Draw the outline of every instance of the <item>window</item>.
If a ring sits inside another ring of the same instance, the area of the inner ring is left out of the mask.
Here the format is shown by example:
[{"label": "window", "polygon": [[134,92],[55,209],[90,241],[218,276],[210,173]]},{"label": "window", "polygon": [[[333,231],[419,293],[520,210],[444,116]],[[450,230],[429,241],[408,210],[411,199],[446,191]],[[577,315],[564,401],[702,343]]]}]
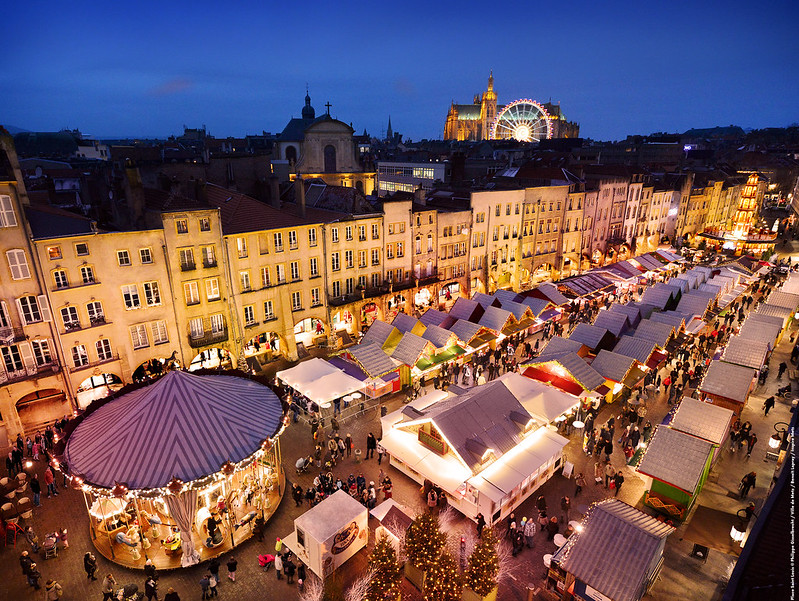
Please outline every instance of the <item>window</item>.
[{"label": "window", "polygon": [[317,233],[316,228],[312,228],[308,230],[309,244],[309,246],[313,246],[312,247],[317,245]]},{"label": "window", "polygon": [[345,264],[346,268],[352,268],[353,266],[353,252],[352,250],[349,250],[345,251]]},{"label": "window", "polygon": [[216,267],[217,261],[215,255],[215,248],[213,245],[202,247],[202,254],[203,266],[206,268],[211,268]]},{"label": "window", "polygon": [[397,242],[396,245],[396,255],[399,259],[400,258],[404,256],[404,246],[402,242]]},{"label": "window", "polygon": [[6,252],[8,262],[12,279],[15,280],[30,279],[30,271],[27,262],[26,256],[24,251],[20,249],[13,249]]},{"label": "window", "polygon": [[201,232],[205,232],[210,231],[210,222],[209,218],[205,217],[199,219],[199,228]]},{"label": "window", "polygon": [[296,281],[300,279],[300,275],[299,262],[297,261],[291,261],[290,264],[290,273],[292,281]]},{"label": "window", "polygon": [[273,236],[274,242],[275,252],[283,252],[283,237],[281,232],[276,232]]},{"label": "window", "polygon": [[200,301],[198,287],[198,283],[195,281],[184,283],[184,293],[187,306],[198,304]]},{"label": "window", "polygon": [[345,237],[347,241],[352,241],[353,239],[353,230],[352,226],[346,226],[345,229]]},{"label": "window", "polygon": [[331,239],[333,243],[335,243],[339,242],[339,232],[338,228],[335,227],[331,229]]},{"label": "window", "polygon": [[47,248],[48,256],[50,260],[62,259],[62,252],[60,246],[52,246]]},{"label": "window", "polygon": [[381,284],[381,274],[379,273],[373,273],[372,276],[372,287],[375,288],[379,287]]},{"label": "window", "polygon": [[271,276],[269,267],[264,267],[261,269],[262,287],[265,288],[271,286]]},{"label": "window", "polygon": [[332,271],[336,271],[340,270],[340,253],[336,252],[332,253],[331,254],[331,267]]},{"label": "window", "polygon": [[300,291],[294,291],[291,296],[292,300],[292,310],[296,311],[302,309],[302,297]]},{"label": "window", "polygon": [[50,364],[53,362],[52,355],[50,349],[48,340],[32,340],[31,345],[35,361],[38,367]]},{"label": "window", "polygon": [[264,311],[266,320],[274,319],[275,317],[273,309],[273,301],[268,300],[264,302]]},{"label": "window", "polygon": [[149,282],[144,282],[143,284],[146,306],[156,306],[161,305],[161,300],[158,282],[154,281]]},{"label": "window", "polygon": [[247,245],[247,241],[245,237],[237,237],[236,241],[237,245],[238,258],[245,258],[248,256]]},{"label": "window", "polygon": [[515,214],[518,215],[520,214],[520,207],[519,203],[516,203],[515,206]]},{"label": "window", "polygon": [[149,345],[148,337],[146,327],[144,324],[139,324],[130,327],[130,333],[133,346],[134,349],[138,349],[148,347]]},{"label": "window", "polygon": [[394,225],[395,224],[391,223],[389,224],[388,225],[388,234],[390,235],[394,234]]},{"label": "window", "polygon": [[315,307],[321,304],[320,301],[320,289],[318,288],[312,288],[311,291],[311,306]]},{"label": "window", "polygon": [[99,361],[103,361],[112,359],[113,355],[109,339],[99,339],[95,344],[98,357]]},{"label": "window", "polygon": [[332,294],[335,298],[341,296],[341,285],[340,281],[334,281],[332,285]]},{"label": "window", "polygon": [[64,327],[67,332],[81,328],[80,324],[77,309],[77,308],[73,306],[62,307],[60,311]]},{"label": "window", "polygon": [[97,325],[105,323],[105,319],[103,309],[101,303],[98,301],[93,301],[86,304],[87,311],[91,325]]},{"label": "window", "polygon": [[71,351],[73,364],[75,368],[77,368],[85,366],[89,364],[88,354],[84,345],[77,345],[72,347]]},{"label": "window", "polygon": [[268,243],[268,239],[266,234],[258,234],[259,253],[262,255],[269,254]]},{"label": "window", "polygon": [[85,256],[89,255],[89,249],[87,243],[76,243],[75,246],[75,251],[77,256]]},{"label": "window", "polygon": [[389,259],[393,259],[394,257],[394,243],[390,243],[386,245],[386,258]]},{"label": "window", "polygon": [[278,264],[275,269],[276,269],[277,284],[285,283],[286,279],[285,268],[283,264]]},{"label": "window", "polygon": [[20,372],[24,370],[24,366],[20,351],[20,347],[15,345],[0,347],[6,371],[9,373]]},{"label": "window", "polygon": [[127,250],[118,250],[117,253],[117,258],[119,266],[131,266],[131,261],[129,253]]},{"label": "window", "polygon": [[354,279],[352,278],[347,278],[345,281],[345,294],[350,295],[348,294],[353,294],[354,290]]},{"label": "window", "polygon": [[497,204],[495,208],[495,216],[498,217],[500,216],[501,212],[501,205]]},{"label": "window", "polygon": [[428,234],[427,239],[427,252],[432,252],[433,250],[433,238],[432,234]]},{"label": "window", "polygon": [[135,285],[126,285],[122,287],[122,291],[124,303],[127,310],[137,309],[141,307],[137,286]]},{"label": "window", "polygon": [[180,258],[181,270],[184,271],[195,270],[195,265],[193,253],[193,249],[189,248],[185,248],[179,250]]},{"label": "window", "polygon": [[95,283],[95,278],[92,266],[82,266],[80,269],[83,284],[88,284]]},{"label": "window", "polygon": [[225,329],[224,318],[223,314],[219,313],[210,315],[211,332],[215,334],[222,333]]},{"label": "window", "polygon": [[372,240],[379,239],[379,224],[372,224]]},{"label": "window", "polygon": [[186,219],[176,219],[176,229],[178,234],[184,234],[188,233],[188,227]]},{"label": "window", "polygon": [[242,292],[247,292],[251,290],[250,275],[249,271],[241,271],[240,274],[240,284]]},{"label": "window", "polygon": [[399,283],[403,281],[403,277],[404,273],[402,268],[397,268],[395,271],[395,281]]},{"label": "window", "polygon": [[371,254],[371,261],[373,266],[379,265],[380,263],[380,253],[379,249],[372,249]]},{"label": "window", "polygon": [[363,287],[361,288],[366,288],[367,281],[367,277],[364,275],[362,275],[358,277],[358,286]]},{"label": "window", "polygon": [[17,221],[10,196],[2,195],[0,198],[0,227],[14,227],[17,225]]},{"label": "window", "polygon": [[42,295],[37,296],[25,296],[17,299],[18,310],[25,325],[42,321],[50,321],[50,311],[46,298]]},{"label": "window", "polygon": [[405,231],[405,223],[403,222],[401,222],[397,225],[399,225],[399,233],[404,233]]},{"label": "window", "polygon": [[291,230],[288,234],[289,246],[291,250],[296,250],[298,247],[297,234],[296,230]]},{"label": "window", "polygon": [[421,242],[421,238],[422,237],[418,236],[415,239],[415,253],[417,254],[421,254],[422,250]]},{"label": "window", "polygon": [[366,227],[365,225],[362,225],[358,226],[359,237],[359,241],[365,241],[366,239]]},{"label": "window", "polygon": [[206,293],[208,302],[209,301],[219,300],[220,296],[219,283],[217,278],[210,278],[205,281]]},{"label": "window", "polygon": [[54,279],[56,288],[59,289],[67,288],[69,285],[67,275],[65,270],[56,270],[53,274]]},{"label": "window", "polygon": [[190,336],[193,339],[203,338],[204,334],[204,327],[202,318],[194,318],[189,320]]},{"label": "window", "polygon": [[244,321],[246,325],[251,325],[255,324],[255,319],[254,308],[251,304],[243,307]]},{"label": "window", "polygon": [[318,274],[318,258],[314,257],[310,259],[310,276],[315,278]]},{"label": "window", "polygon": [[151,323],[153,336],[153,341],[155,345],[167,343],[169,341],[167,327],[166,322],[162,320],[157,321]]},{"label": "window", "polygon": [[140,256],[140,260],[142,264],[148,264],[152,263],[152,254],[150,248],[143,248],[139,250]]},{"label": "window", "polygon": [[366,267],[367,263],[367,254],[365,250],[361,250],[360,252],[359,250],[359,267],[362,268]]}]

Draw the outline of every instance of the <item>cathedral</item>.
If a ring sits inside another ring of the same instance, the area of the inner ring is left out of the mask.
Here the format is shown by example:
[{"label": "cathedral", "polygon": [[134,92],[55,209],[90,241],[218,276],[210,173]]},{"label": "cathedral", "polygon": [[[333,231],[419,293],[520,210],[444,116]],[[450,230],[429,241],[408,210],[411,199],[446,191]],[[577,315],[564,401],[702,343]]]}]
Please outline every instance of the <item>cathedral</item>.
[{"label": "cathedral", "polygon": [[[485,140],[494,138],[493,126],[506,105],[498,105],[494,84],[493,74],[489,74],[487,90],[481,94],[475,96],[472,104],[458,104],[452,103],[446,118],[444,133],[444,140]],[[567,121],[560,108],[559,104],[545,103],[540,106],[546,111],[552,133],[551,138],[574,138],[579,137],[579,124]]]}]

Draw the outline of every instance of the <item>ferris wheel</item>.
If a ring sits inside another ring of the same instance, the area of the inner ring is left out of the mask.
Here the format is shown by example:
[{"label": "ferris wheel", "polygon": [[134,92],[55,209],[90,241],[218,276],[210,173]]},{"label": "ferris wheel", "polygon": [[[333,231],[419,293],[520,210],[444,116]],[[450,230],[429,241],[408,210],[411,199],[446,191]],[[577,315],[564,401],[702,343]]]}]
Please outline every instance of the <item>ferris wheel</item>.
[{"label": "ferris wheel", "polygon": [[548,114],[542,105],[530,99],[521,99],[506,105],[498,115],[491,127],[491,139],[513,139],[526,142],[537,142],[543,139],[548,139],[552,137],[552,128]]}]

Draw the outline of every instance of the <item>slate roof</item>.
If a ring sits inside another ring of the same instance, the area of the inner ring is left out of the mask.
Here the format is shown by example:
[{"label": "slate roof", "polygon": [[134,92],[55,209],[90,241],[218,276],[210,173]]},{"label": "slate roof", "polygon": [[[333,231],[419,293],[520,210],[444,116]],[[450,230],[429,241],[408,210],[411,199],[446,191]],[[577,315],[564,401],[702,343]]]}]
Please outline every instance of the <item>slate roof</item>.
[{"label": "slate roof", "polygon": [[482,316],[484,311],[481,305],[474,300],[459,297],[455,302],[449,311],[449,317],[456,319],[462,319],[477,322]]},{"label": "slate roof", "polygon": [[425,331],[422,337],[431,342],[437,348],[442,348],[447,347],[450,343],[452,338],[456,337],[453,332],[450,331],[435,325],[429,325]]},{"label": "slate roof", "polygon": [[780,291],[774,291],[769,296],[767,300],[767,304],[788,308],[795,311],[799,305],[799,295],[789,293]]},{"label": "slate roof", "polygon": [[556,286],[550,283],[545,283],[536,287],[534,290],[549,299],[554,305],[559,306],[567,304],[570,300],[560,292],[558,290]]},{"label": "slate roof", "polygon": [[721,357],[723,361],[759,370],[763,365],[766,359],[769,349],[768,343],[759,341],[746,339],[736,335],[731,337]]},{"label": "slate roof", "polygon": [[745,404],[755,374],[755,370],[722,361],[712,361],[708,370],[699,388],[701,392],[713,394],[740,402]]},{"label": "slate roof", "polygon": [[517,293],[510,290],[499,289],[492,295],[502,303],[509,302],[517,302],[520,295]]},{"label": "slate roof", "polygon": [[467,343],[478,333],[482,326],[464,319],[459,319],[448,329],[457,336],[460,341]]},{"label": "slate roof", "polygon": [[376,378],[395,370],[397,366],[378,344],[363,341],[359,344],[348,348],[347,353],[351,355],[368,376],[372,378]]},{"label": "slate roof", "polygon": [[642,319],[648,319],[649,317],[654,311],[660,309],[653,305],[641,302],[630,301],[628,305],[638,308],[640,315]]},{"label": "slate roof", "polygon": [[697,491],[708,458],[713,452],[713,443],[662,425],[657,427],[638,466],[637,471],[676,487],[692,495]]},{"label": "slate roof", "polygon": [[495,297],[481,292],[476,292],[473,296],[471,300],[481,305],[484,309],[490,306],[499,306],[500,302]]},{"label": "slate roof", "polygon": [[282,141],[300,141],[304,140],[304,132],[314,121],[314,119],[308,118],[291,118],[278,137]]},{"label": "slate roof", "polygon": [[499,332],[507,325],[508,320],[512,318],[512,314],[508,311],[498,308],[499,307],[488,306],[485,310],[485,312],[478,323],[483,326],[494,331]]},{"label": "slate roof", "polygon": [[623,312],[604,310],[600,310],[593,324],[595,326],[603,328],[611,332],[615,337],[619,337],[625,329],[629,327],[629,321],[627,315]]},{"label": "slate roof", "polygon": [[683,397],[669,427],[677,430],[720,445],[728,435],[731,419],[734,414],[732,410],[689,397]]},{"label": "slate roof", "polygon": [[656,342],[635,336],[623,335],[613,350],[616,353],[631,357],[635,359],[641,363],[645,364],[656,347]]},{"label": "slate roof", "polygon": [[507,301],[502,302],[501,307],[503,309],[511,312],[517,320],[521,320],[527,315],[529,316],[532,312],[529,307],[520,303],[506,300]]},{"label": "slate roof", "polygon": [[528,362],[532,365],[539,365],[550,362],[555,362],[561,365],[576,380],[587,390],[593,390],[605,383],[605,378],[590,366],[585,360],[575,353],[570,353],[545,356],[540,356]]},{"label": "slate roof", "polygon": [[414,367],[427,348],[431,353],[435,351],[427,347],[432,344],[430,341],[408,331],[404,335],[396,347],[391,354],[392,357],[410,367]]},{"label": "slate roof", "polygon": [[614,303],[609,307],[608,312],[615,313],[620,313],[626,316],[630,325],[634,327],[640,321],[641,317],[640,309],[635,304],[625,304],[625,305]]},{"label": "slate roof", "polygon": [[711,299],[706,295],[699,294],[695,292],[690,292],[684,295],[683,295],[678,304],[676,310],[680,312],[695,315],[703,316],[711,302]]},{"label": "slate roof", "polygon": [[621,383],[631,368],[635,363],[635,359],[615,352],[605,350],[601,350],[591,363],[591,367],[604,377],[615,382]]},{"label": "slate roof", "polygon": [[671,311],[665,312],[655,312],[650,315],[650,321],[666,324],[673,327],[676,331],[684,327],[686,319],[684,315]]},{"label": "slate roof", "polygon": [[677,289],[660,284],[655,284],[655,285],[645,290],[642,299],[643,303],[651,305],[663,310],[676,296],[679,292]]},{"label": "slate roof", "polygon": [[608,333],[607,329],[594,325],[583,323],[579,323],[574,329],[569,336],[569,340],[575,340],[584,344],[594,351],[602,342]]},{"label": "slate roof", "polygon": [[26,205],[24,209],[34,239],[38,239],[89,234],[93,234],[92,219],[55,207],[44,205]]},{"label": "slate roof", "polygon": [[783,323],[787,323],[788,320],[794,312],[794,310],[790,308],[781,306],[773,305],[769,302],[759,305],[754,313],[758,315],[775,316],[783,319]]},{"label": "slate roof", "polygon": [[524,305],[529,306],[533,313],[537,318],[551,303],[550,301],[534,297],[526,297],[520,302]]},{"label": "slate roof", "polygon": [[674,332],[674,327],[671,325],[654,321],[650,319],[646,319],[641,321],[635,331],[635,336],[641,338],[649,339],[655,342],[660,347],[664,349],[670,337]]},{"label": "slate roof", "polygon": [[649,572],[660,552],[662,540],[672,532],[674,528],[612,497],[590,507],[583,523],[584,529],[570,538],[551,559],[579,579],[614,601],[639,601],[643,595],[648,579],[652,576]]},{"label": "slate roof", "polygon": [[447,313],[430,307],[419,319],[425,326],[430,327],[431,325],[440,326],[449,316]]},{"label": "slate roof", "polygon": [[391,324],[401,332],[406,333],[411,331],[419,325],[422,325],[418,319],[404,313],[398,313]]},{"label": "slate roof", "polygon": [[578,353],[585,345],[581,342],[577,340],[564,338],[560,336],[553,336],[541,352],[539,356],[567,353]]},{"label": "slate roof", "polygon": [[362,339],[361,343],[375,343],[382,347],[388,340],[391,336],[399,334],[399,331],[392,325],[380,320],[375,320],[364,335]]}]

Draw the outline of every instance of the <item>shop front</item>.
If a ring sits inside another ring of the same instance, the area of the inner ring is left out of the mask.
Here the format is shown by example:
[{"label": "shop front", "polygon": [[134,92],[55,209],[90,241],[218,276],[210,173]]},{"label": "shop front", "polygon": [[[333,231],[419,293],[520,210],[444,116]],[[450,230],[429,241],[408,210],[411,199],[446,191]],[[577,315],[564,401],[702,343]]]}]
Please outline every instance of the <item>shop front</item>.
[{"label": "shop front", "polygon": [[[79,409],[84,409],[95,400],[107,397],[124,386],[121,378],[115,374],[109,373],[100,373],[102,374],[93,375],[82,381],[76,392],[76,399]],[[134,383],[136,380],[136,372],[134,372]]]}]

